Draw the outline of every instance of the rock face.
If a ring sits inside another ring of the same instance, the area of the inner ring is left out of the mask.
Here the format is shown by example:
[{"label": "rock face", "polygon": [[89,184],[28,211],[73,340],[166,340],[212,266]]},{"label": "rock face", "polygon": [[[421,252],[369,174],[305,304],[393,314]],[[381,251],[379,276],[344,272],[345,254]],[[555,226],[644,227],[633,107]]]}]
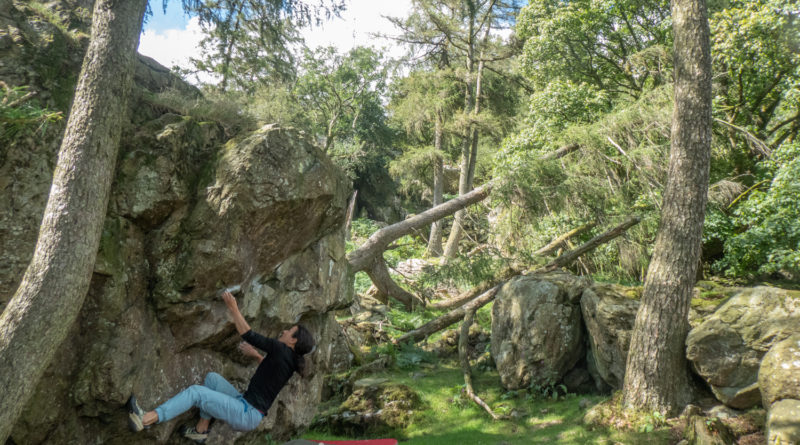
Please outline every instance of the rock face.
[{"label": "rock face", "polygon": [[598,283],[584,290],[581,300],[581,308],[588,335],[588,342],[591,350],[587,357],[591,362],[589,368],[596,380],[615,389],[620,389],[624,381],[627,355],[632,331],[640,302],[628,287]]},{"label": "rock face", "polygon": [[[341,333],[332,311],[349,305],[351,293],[346,276],[343,222],[350,186],[339,170],[319,151],[294,132],[268,126],[230,141],[220,125],[166,112],[144,101],[144,91],[158,91],[177,81],[162,67],[156,69],[145,59],[137,68],[137,83],[130,123],[125,123],[114,185],[90,289],[79,317],[11,434],[14,441],[21,444],[60,443],[142,444],[172,442],[175,429],[192,415],[155,427],[135,436],[126,432],[123,406],[130,392],[135,392],[144,408],[151,409],[188,385],[200,383],[208,371],[218,372],[243,391],[255,367],[235,350],[239,339],[216,292],[225,287],[240,283],[239,306],[254,329],[272,337],[293,323],[302,322],[313,332],[319,347],[308,359],[311,372],[308,378],[292,377],[256,433],[234,433],[220,424],[207,443],[245,443],[268,432],[275,438],[286,437],[310,424],[319,400],[324,373],[337,367],[335,345]],[[46,133],[0,145],[0,309],[10,300],[32,254],[49,188],[63,122],[52,126]],[[38,72],[40,57],[25,66],[26,57],[37,54],[30,42],[37,42],[37,30],[54,28],[35,18],[23,3],[0,2],[0,24],[23,37],[15,40],[0,35],[0,79],[13,86],[26,85],[39,92],[44,106],[59,107],[58,95],[69,89]],[[84,46],[79,38],[75,46],[45,47],[49,54],[63,79],[76,76]],[[76,15],[74,8],[87,2],[64,2],[65,21]]]},{"label": "rock face", "polygon": [[800,333],[794,335],[774,345],[763,358],[758,375],[758,381],[761,392],[763,404],[769,411],[767,423],[767,436],[769,444],[786,443],[800,443]]},{"label": "rock face", "polygon": [[750,289],[744,289],[732,297],[702,323],[690,331],[687,340],[687,356],[696,372],[708,382],[716,397],[725,404],[734,408],[743,409],[758,405],[761,400],[757,379],[759,366],[762,358],[772,345],[795,332],[800,324],[800,292],[766,287],[757,287]]},{"label": "rock face", "polygon": [[492,312],[491,352],[503,384],[508,389],[524,388],[532,384],[542,386],[557,383],[576,363],[584,354],[584,343],[580,314],[579,300],[584,288],[588,286],[588,281],[568,274],[555,273],[536,276],[522,276],[511,279],[498,290]]}]

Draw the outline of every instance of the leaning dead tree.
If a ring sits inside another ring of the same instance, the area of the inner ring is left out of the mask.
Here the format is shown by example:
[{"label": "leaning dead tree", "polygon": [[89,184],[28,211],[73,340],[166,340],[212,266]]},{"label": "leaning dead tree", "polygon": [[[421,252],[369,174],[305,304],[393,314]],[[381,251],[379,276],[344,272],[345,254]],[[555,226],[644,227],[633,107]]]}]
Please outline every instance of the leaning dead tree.
[{"label": "leaning dead tree", "polygon": [[[474,299],[427,323],[417,329],[408,332],[397,339],[396,343],[413,342],[418,342],[437,332],[442,330],[463,319],[471,311],[476,311],[493,300],[502,285],[512,277],[500,280],[487,290]],[[639,216],[633,216],[611,229],[593,238],[577,248],[558,257],[544,266],[532,271],[532,273],[546,273],[568,265],[574,261],[580,256],[621,235],[628,229],[640,221]]]},{"label": "leaning dead tree", "polygon": [[418,229],[429,225],[434,222],[470,205],[478,202],[489,196],[493,185],[489,183],[464,195],[458,197],[405,220],[381,229],[376,232],[359,248],[349,253],[347,257],[351,274],[361,271],[366,272],[379,292],[384,303],[388,301],[388,297],[394,297],[410,309],[416,304],[422,304],[418,297],[412,294],[401,287],[391,278],[383,254],[391,242]]}]

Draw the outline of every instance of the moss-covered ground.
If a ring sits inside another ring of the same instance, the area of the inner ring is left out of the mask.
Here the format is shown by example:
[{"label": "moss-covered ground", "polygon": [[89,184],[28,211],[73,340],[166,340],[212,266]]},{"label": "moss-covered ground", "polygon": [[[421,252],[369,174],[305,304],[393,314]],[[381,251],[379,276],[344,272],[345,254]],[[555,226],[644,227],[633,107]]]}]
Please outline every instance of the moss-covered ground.
[{"label": "moss-covered ground", "polygon": [[[457,363],[446,361],[412,370],[392,369],[370,376],[387,378],[392,381],[404,384],[417,391],[423,401],[424,408],[415,414],[409,427],[395,435],[403,444],[424,445],[472,444],[477,445],[552,444],[647,444],[654,445],[671,443],[669,428],[657,428],[650,432],[620,431],[603,428],[591,429],[582,423],[586,403],[594,404],[607,400],[608,397],[593,395],[558,395],[555,399],[543,390],[504,391],[496,371],[473,369],[475,390],[503,419],[495,421],[482,409],[462,395],[463,377]],[[322,440],[351,440],[359,438],[337,436],[320,429],[306,432],[302,438]]]}]

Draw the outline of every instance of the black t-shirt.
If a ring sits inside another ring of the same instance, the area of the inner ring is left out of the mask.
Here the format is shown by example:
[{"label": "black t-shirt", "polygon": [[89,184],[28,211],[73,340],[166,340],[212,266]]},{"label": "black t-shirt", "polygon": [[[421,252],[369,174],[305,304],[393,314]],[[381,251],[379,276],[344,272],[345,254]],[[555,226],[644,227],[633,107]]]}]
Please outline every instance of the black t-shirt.
[{"label": "black t-shirt", "polygon": [[281,389],[297,369],[297,363],[294,351],[282,342],[263,336],[251,330],[242,335],[242,339],[266,353],[265,357],[261,362],[252,378],[244,395],[245,399],[265,415]]}]

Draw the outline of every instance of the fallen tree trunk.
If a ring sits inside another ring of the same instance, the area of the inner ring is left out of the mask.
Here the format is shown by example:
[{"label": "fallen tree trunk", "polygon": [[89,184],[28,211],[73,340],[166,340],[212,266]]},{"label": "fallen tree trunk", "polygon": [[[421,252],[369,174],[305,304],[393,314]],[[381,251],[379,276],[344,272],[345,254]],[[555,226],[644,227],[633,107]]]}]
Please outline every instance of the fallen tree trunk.
[{"label": "fallen tree trunk", "polygon": [[463,318],[468,311],[472,310],[476,311],[480,308],[494,299],[500,287],[504,283],[500,283],[485,292],[478,297],[463,306],[453,310],[442,316],[429,322],[417,329],[408,332],[397,339],[396,342],[401,343],[409,341],[417,342],[425,338],[434,333],[444,329]]},{"label": "fallen tree trunk", "polygon": [[381,254],[391,242],[418,229],[429,225],[433,222],[450,215],[461,209],[484,199],[488,196],[493,185],[489,183],[466,194],[400,222],[381,229],[376,232],[359,248],[349,253],[347,259],[353,273],[367,269],[372,263],[374,258]]},{"label": "fallen tree trunk", "polygon": [[465,383],[465,391],[468,397],[489,413],[494,420],[500,419],[492,410],[474,391],[472,383],[472,378],[469,357],[469,330],[474,321],[474,316],[477,308],[473,307],[465,312],[461,329],[458,348],[460,361]]},{"label": "fallen tree trunk", "polygon": [[514,276],[520,274],[520,270],[509,267],[502,270],[500,274],[492,279],[484,281],[475,287],[462,293],[455,297],[435,303],[429,306],[434,309],[453,309],[462,306],[475,298],[484,292]]},{"label": "fallen tree trunk", "polygon": [[638,216],[631,216],[622,223],[615,227],[593,238],[579,247],[560,256],[553,261],[542,267],[533,271],[536,273],[549,272],[569,264],[576,260],[585,253],[594,249],[600,245],[604,244],[617,237],[634,225],[638,224],[642,219]]},{"label": "fallen tree trunk", "polygon": [[557,249],[560,245],[566,241],[571,238],[587,231],[591,229],[596,226],[596,223],[589,223],[582,226],[576,228],[560,236],[549,243],[545,246],[534,252],[534,255],[539,256],[543,256],[548,255]]},{"label": "fallen tree trunk", "polygon": [[383,302],[384,304],[388,303],[388,297],[393,297],[405,305],[407,310],[412,310],[415,305],[425,305],[417,296],[410,293],[397,284],[391,277],[387,266],[383,258],[379,256],[373,261],[365,271],[383,298],[378,297],[379,301]]},{"label": "fallen tree trunk", "polygon": [[559,159],[579,149],[580,145],[574,143],[562,147],[541,157],[541,160]]},{"label": "fallen tree trunk", "polygon": [[[468,310],[476,310],[493,300],[502,285],[516,274],[498,283],[473,300],[465,299],[464,305],[445,314],[440,317],[429,322],[417,329],[408,332],[397,339],[398,343],[409,341],[417,342],[436,332],[443,330],[463,318]],[[542,267],[533,271],[532,273],[545,273],[570,264],[583,254],[615,238],[640,221],[639,216],[632,216],[621,224],[593,238],[579,247],[564,254]]]}]

